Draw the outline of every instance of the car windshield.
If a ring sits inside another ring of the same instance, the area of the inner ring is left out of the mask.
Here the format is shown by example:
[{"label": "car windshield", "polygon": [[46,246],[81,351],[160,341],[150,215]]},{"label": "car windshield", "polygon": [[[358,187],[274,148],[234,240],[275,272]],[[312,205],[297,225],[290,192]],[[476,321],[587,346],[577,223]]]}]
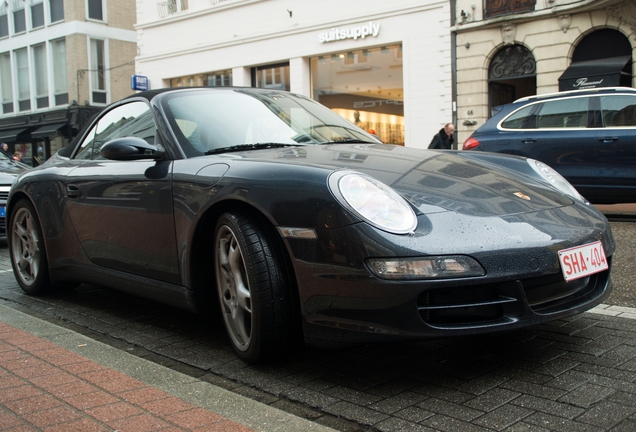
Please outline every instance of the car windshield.
[{"label": "car windshield", "polygon": [[190,157],[216,153],[274,147],[360,142],[378,144],[379,140],[365,132],[327,108],[307,98],[293,94],[271,91],[232,89],[183,92],[169,95],[161,100],[161,106],[166,115],[168,121],[186,155]]}]

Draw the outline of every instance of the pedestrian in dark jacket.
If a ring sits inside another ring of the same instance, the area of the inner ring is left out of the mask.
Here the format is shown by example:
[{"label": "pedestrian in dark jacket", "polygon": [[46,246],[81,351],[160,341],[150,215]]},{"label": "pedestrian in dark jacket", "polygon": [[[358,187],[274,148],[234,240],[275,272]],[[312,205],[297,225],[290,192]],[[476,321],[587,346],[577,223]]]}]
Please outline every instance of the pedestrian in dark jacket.
[{"label": "pedestrian in dark jacket", "polygon": [[447,123],[433,138],[428,148],[431,149],[451,149],[454,141],[453,135],[455,131],[455,126],[451,123]]}]

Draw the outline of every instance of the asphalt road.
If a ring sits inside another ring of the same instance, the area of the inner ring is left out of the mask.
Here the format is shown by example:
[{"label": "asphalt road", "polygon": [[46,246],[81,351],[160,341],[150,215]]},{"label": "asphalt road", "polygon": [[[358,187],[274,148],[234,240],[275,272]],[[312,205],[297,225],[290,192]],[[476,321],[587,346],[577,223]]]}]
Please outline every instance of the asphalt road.
[{"label": "asphalt road", "polygon": [[[523,330],[491,335],[424,341],[419,343],[363,346],[341,351],[302,350],[276,364],[251,366],[237,359],[230,347],[219,318],[199,316],[150,301],[84,284],[75,290],[46,297],[30,297],[23,293],[12,275],[7,247],[0,245],[0,304],[38,317],[78,332],[127,352],[341,431],[401,431],[405,430],[468,431],[513,431],[534,430],[583,431],[636,430],[636,320],[590,312]],[[636,291],[633,277],[636,254],[636,222],[611,222],[618,247],[613,260],[614,291],[605,303],[619,306],[636,307]]]}]

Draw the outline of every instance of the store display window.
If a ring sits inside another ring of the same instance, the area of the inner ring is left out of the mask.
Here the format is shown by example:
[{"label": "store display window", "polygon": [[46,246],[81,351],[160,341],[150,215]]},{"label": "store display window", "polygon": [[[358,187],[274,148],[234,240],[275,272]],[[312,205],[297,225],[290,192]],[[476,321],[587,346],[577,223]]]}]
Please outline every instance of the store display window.
[{"label": "store display window", "polygon": [[170,80],[170,87],[225,87],[232,86],[232,70],[223,70],[225,71],[220,71],[175,78]]},{"label": "store display window", "polygon": [[280,64],[268,65],[252,68],[252,82],[254,87],[259,88],[273,89],[277,90],[290,91],[290,68],[289,63],[282,63]]},{"label": "store display window", "polygon": [[362,49],[318,56],[310,59],[312,87],[312,98],[346,118],[368,132],[376,134],[384,143],[404,145],[404,99],[402,45],[393,45]]}]

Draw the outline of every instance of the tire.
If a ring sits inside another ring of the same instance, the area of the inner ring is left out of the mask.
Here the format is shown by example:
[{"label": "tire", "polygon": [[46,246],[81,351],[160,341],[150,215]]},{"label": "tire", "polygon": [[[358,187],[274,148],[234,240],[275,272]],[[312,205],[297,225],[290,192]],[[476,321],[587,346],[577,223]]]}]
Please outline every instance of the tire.
[{"label": "tire", "polygon": [[17,282],[26,293],[32,295],[42,295],[54,290],[49,276],[47,256],[40,222],[32,204],[27,199],[22,199],[15,206],[10,216],[9,229],[7,233],[12,266]]},{"label": "tire", "polygon": [[235,351],[240,358],[251,363],[267,361],[279,356],[293,346],[294,338],[294,322],[291,290],[289,284],[289,276],[285,270],[283,252],[276,247],[276,240],[271,240],[265,228],[259,225],[258,220],[245,213],[224,213],[219,218],[215,228],[214,243],[215,247],[214,258],[217,290],[224,322],[228,336]]}]

